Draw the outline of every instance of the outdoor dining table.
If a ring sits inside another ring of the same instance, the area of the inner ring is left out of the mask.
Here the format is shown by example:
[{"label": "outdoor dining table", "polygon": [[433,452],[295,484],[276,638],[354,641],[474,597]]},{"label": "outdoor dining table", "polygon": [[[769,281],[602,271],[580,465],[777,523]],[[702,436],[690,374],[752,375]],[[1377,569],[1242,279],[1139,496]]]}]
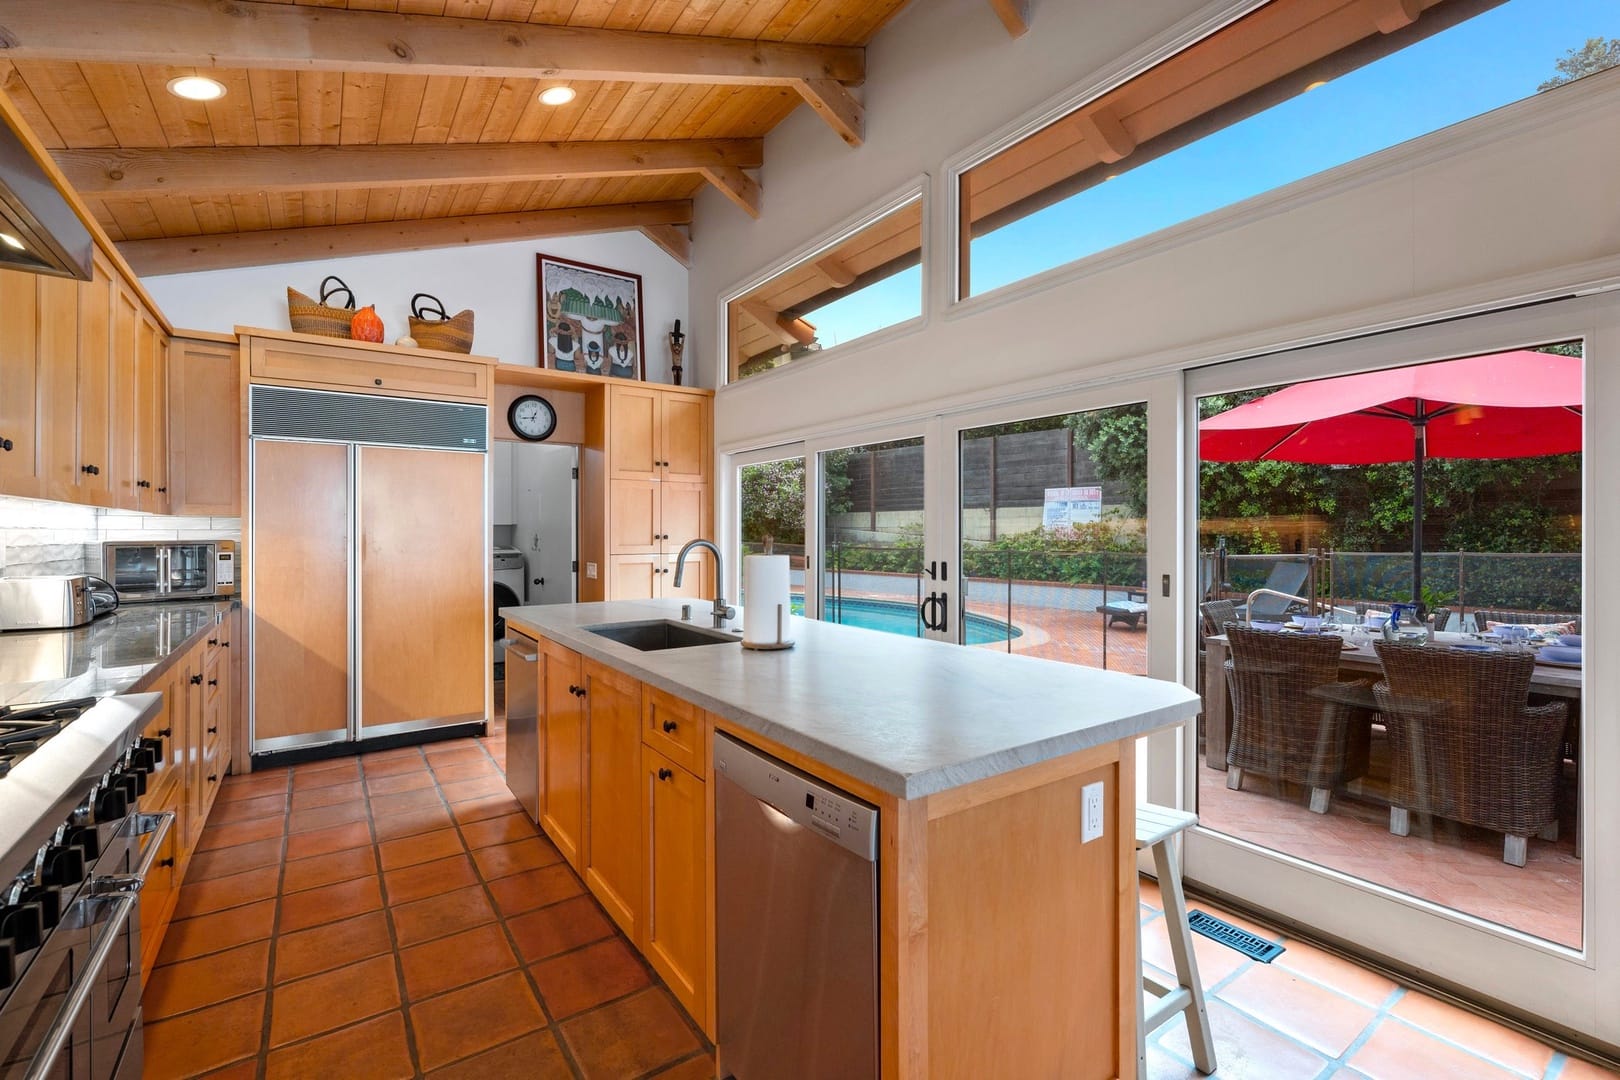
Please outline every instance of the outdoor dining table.
[{"label": "outdoor dining table", "polygon": [[[1205,637],[1204,710],[1205,763],[1211,769],[1225,771],[1231,721],[1226,662],[1229,657],[1229,640],[1224,634]],[[1560,667],[1538,662],[1532,676],[1530,690],[1535,694],[1568,699],[1579,699],[1581,691],[1581,670],[1574,668]],[[1341,652],[1340,671],[1352,677],[1382,672],[1370,637],[1366,644]],[[1472,635],[1442,631],[1436,635],[1430,647],[1444,647],[1449,644],[1478,643]]]}]

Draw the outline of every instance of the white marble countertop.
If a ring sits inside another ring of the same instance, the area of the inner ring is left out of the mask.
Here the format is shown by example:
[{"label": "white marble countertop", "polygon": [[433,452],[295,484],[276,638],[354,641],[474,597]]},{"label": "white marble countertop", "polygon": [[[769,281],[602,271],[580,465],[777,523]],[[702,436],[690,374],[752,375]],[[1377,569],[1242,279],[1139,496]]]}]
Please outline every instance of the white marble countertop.
[{"label": "white marble countertop", "polygon": [[[1177,684],[989,650],[907,637],[793,617],[789,632],[797,646],[785,651],[756,651],[729,644],[644,652],[588,631],[589,626],[679,616],[679,599],[502,608],[510,629],[540,635],[691,702],[841,772],[901,798],[922,797],[1090,747],[1138,736],[1195,717],[1201,704],[1197,694]],[[694,603],[694,626],[710,627],[709,604]]]}]

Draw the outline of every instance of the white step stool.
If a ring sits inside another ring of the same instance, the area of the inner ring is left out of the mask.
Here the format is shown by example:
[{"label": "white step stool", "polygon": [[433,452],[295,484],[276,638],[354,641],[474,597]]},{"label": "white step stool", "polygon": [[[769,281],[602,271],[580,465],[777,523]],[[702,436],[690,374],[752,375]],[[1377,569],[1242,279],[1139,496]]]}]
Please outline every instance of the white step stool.
[{"label": "white step stool", "polygon": [[1199,1071],[1207,1075],[1216,1070],[1216,1058],[1202,985],[1199,977],[1179,866],[1170,839],[1198,822],[1195,814],[1152,804],[1137,806],[1136,827],[1136,850],[1152,848],[1178,986],[1165,986],[1143,973],[1142,987],[1158,999],[1150,1009],[1142,996],[1138,994],[1138,1076],[1146,1077],[1146,1041],[1148,1034],[1179,1014],[1185,1014],[1194,1062]]}]

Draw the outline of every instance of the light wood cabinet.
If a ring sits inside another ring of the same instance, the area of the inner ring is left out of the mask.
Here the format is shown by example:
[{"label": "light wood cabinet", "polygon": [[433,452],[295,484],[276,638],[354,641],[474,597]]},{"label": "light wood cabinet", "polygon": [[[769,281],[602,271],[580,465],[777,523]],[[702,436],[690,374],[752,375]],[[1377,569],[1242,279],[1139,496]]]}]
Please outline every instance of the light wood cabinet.
[{"label": "light wood cabinet", "polygon": [[657,387],[613,387],[609,391],[609,446],[605,520],[607,576],[605,599],[618,600],[679,596],[701,599],[714,596],[714,577],[705,555],[690,563],[681,588],[674,587],[675,556],[686,543],[712,532],[712,487],[708,484],[711,398]]},{"label": "light wood cabinet", "polygon": [[541,825],[570,866],[579,871],[584,848],[585,736],[585,714],[581,697],[583,676],[581,656],[546,639],[539,639],[543,672],[540,727],[541,745]]},{"label": "light wood cabinet", "polygon": [[706,785],[701,779],[648,745],[643,750],[645,797],[647,813],[646,908],[643,953],[689,1013],[705,1025],[711,951],[707,917],[708,884],[706,842]]},{"label": "light wood cabinet", "polygon": [[235,342],[176,337],[170,340],[168,393],[169,479],[171,511],[181,515],[234,517],[241,515],[241,463],[242,447],[239,349]]},{"label": "light wood cabinet", "polygon": [[64,500],[76,497],[79,351],[79,284],[72,279],[39,276],[36,289],[38,366],[40,379],[38,409],[42,483],[40,494],[46,498]]},{"label": "light wood cabinet", "polygon": [[139,381],[139,300],[121,279],[113,287],[111,335],[111,400],[112,408],[110,466],[110,485],[113,505],[123,509],[138,509],[139,501],[137,446],[141,428],[137,389]]},{"label": "light wood cabinet", "polygon": [[168,406],[167,392],[168,338],[155,318],[143,309],[138,311],[136,370],[136,480],[138,509],[147,513],[168,513],[168,449],[167,428]]},{"label": "light wood cabinet", "polygon": [[705,739],[704,713],[697,706],[649,685],[645,690],[642,741],[697,776],[706,778],[708,770],[704,747]]},{"label": "light wood cabinet", "polygon": [[0,271],[0,378],[0,493],[32,497],[39,493],[40,463],[37,442],[38,429],[37,408],[41,385],[38,357],[37,275],[13,271]]},{"label": "light wood cabinet", "polygon": [[375,395],[420,398],[488,404],[491,381],[489,362],[460,355],[413,349],[403,350],[361,343],[325,344],[297,335],[255,330],[249,344],[249,376],[252,382],[360,391]]},{"label": "light wood cabinet", "polygon": [[661,387],[616,385],[609,388],[608,412],[610,475],[613,479],[640,479],[703,484],[710,481],[712,449],[711,424],[711,398],[706,394]]},{"label": "light wood cabinet", "polygon": [[114,271],[98,252],[93,258],[93,279],[79,285],[78,380],[76,418],[77,452],[71,464],[74,489],[67,499],[109,507],[115,502],[111,482],[114,426],[111,400],[113,371],[112,310]]},{"label": "light wood cabinet", "polygon": [[712,562],[696,555],[690,558],[679,589],[674,584],[677,555],[656,553],[609,556],[607,562],[608,594],[615,600],[629,600],[680,597],[696,600],[711,600],[713,596]]},{"label": "light wood cabinet", "polygon": [[586,884],[626,935],[637,941],[643,900],[641,768],[640,763],[642,710],[641,683],[622,673],[588,659],[583,661],[585,720],[588,746],[586,796],[586,842],[583,877]]}]

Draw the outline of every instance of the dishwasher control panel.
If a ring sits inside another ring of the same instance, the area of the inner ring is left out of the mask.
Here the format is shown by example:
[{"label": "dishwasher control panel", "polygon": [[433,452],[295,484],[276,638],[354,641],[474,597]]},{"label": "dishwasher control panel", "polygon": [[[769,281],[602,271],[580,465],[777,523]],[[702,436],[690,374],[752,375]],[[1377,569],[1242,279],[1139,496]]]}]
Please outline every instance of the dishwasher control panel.
[{"label": "dishwasher control panel", "polygon": [[807,826],[843,847],[868,859],[876,858],[877,809],[847,793],[834,788],[815,778],[724,735],[717,734],[714,746],[714,762],[716,774],[736,784],[778,813],[801,826]]}]

